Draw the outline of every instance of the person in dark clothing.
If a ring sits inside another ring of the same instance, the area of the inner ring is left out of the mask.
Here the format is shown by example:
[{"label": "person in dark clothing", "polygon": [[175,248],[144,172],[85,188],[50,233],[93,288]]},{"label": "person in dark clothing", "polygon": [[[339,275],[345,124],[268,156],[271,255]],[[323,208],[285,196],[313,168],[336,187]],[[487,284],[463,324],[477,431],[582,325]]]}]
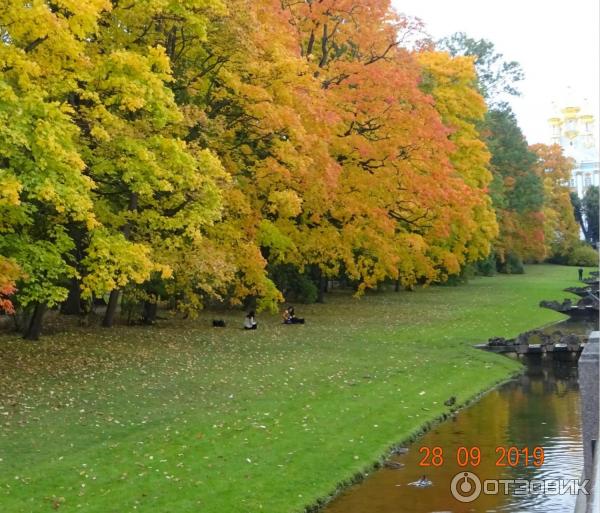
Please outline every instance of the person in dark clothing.
[{"label": "person in dark clothing", "polygon": [[284,310],[283,317],[283,323],[286,324],[304,324],[305,322],[303,318],[299,318],[295,316],[295,311],[293,307],[291,306],[287,306],[289,307]]},{"label": "person in dark clothing", "polygon": [[579,281],[583,281],[583,277],[584,269],[579,267],[578,272]]}]

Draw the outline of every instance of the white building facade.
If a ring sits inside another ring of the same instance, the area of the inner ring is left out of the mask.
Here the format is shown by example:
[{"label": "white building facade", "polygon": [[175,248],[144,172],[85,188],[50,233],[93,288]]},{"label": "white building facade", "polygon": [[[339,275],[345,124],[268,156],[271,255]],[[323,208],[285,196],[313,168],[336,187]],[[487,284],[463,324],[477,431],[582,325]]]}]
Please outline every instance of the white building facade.
[{"label": "white building facade", "polygon": [[598,126],[597,121],[593,115],[577,106],[564,107],[548,120],[552,131],[551,142],[561,146],[566,156],[572,157],[576,162],[576,166],[572,173],[569,186],[581,199],[590,185],[600,186],[600,160],[597,136],[598,132]]}]

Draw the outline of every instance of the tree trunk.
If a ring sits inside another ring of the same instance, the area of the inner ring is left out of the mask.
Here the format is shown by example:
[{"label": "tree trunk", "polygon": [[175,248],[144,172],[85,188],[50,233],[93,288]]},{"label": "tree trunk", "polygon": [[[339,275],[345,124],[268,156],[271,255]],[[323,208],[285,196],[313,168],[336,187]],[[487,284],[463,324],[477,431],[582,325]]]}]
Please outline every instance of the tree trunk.
[{"label": "tree trunk", "polygon": [[322,56],[319,63],[319,67],[322,68],[327,64],[329,48],[328,47],[329,38],[328,33],[328,26],[326,22],[323,27],[323,33],[321,41],[322,52]]},{"label": "tree trunk", "polygon": [[[137,193],[130,193],[128,209],[130,211],[136,211],[138,204],[138,198]],[[131,235],[131,227],[129,222],[122,227],[122,231],[126,239],[129,240]]]},{"label": "tree trunk", "polygon": [[61,307],[60,312],[65,315],[81,315],[81,296],[80,283],[77,278],[72,278],[69,287],[69,291],[68,296],[64,303],[62,303]]},{"label": "tree trunk", "polygon": [[307,46],[306,56],[308,57],[312,55],[315,39],[314,28],[311,32]]},{"label": "tree trunk", "polygon": [[318,291],[317,302],[320,303],[324,303],[324,295],[327,289],[327,280],[320,269],[318,271]]},{"label": "tree trunk", "polygon": [[151,325],[156,321],[157,314],[158,302],[144,301],[143,314],[142,320],[144,324]]},{"label": "tree trunk", "polygon": [[251,311],[256,311],[257,307],[257,298],[255,295],[245,296],[243,303],[243,307],[246,312]]},{"label": "tree trunk", "polygon": [[42,330],[43,318],[47,308],[47,305],[44,303],[38,303],[35,307],[32,315],[27,327],[26,331],[24,335],[24,339],[36,341],[39,339]]},{"label": "tree trunk", "polygon": [[109,300],[104,317],[102,322],[102,326],[107,327],[112,327],[114,323],[120,293],[120,289],[114,289],[110,294]]},{"label": "tree trunk", "polygon": [[395,284],[394,291],[399,293],[401,284],[400,279],[396,279],[398,280],[395,280]]},{"label": "tree trunk", "polygon": [[579,224],[585,240],[586,240],[586,242],[590,243],[593,242],[589,239],[591,239],[589,232],[588,232],[586,224],[583,218],[579,218]]}]

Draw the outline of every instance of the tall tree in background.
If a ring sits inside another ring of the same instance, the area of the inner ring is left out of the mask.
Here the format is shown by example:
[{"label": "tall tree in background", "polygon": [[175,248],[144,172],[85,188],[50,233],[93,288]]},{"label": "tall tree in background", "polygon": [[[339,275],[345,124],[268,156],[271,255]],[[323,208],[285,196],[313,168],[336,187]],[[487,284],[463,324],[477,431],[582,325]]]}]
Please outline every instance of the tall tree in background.
[{"label": "tall tree in background", "polygon": [[424,51],[418,54],[418,59],[423,69],[422,89],[432,95],[435,101],[435,106],[445,124],[451,131],[450,139],[454,144],[454,149],[450,156],[453,167],[473,193],[464,197],[465,214],[462,220],[452,226],[452,241],[465,255],[465,261],[472,262],[489,256],[492,242],[498,234],[498,226],[488,189],[492,180],[492,175],[489,169],[490,155],[479,129],[487,109],[483,98],[479,93],[477,87],[477,77],[473,62],[473,57],[452,57],[445,52]]},{"label": "tall tree in background", "polygon": [[570,198],[574,217],[578,224],[583,234],[585,240],[589,242],[589,238],[587,232],[587,225],[583,216],[582,208],[582,204],[581,200],[576,192],[570,192]]},{"label": "tall tree in background", "polygon": [[[128,262],[129,252],[111,259],[112,267],[99,276],[93,273],[82,283],[96,294],[108,288],[112,292],[103,324],[111,326],[120,288],[130,283],[129,294],[152,305],[158,301],[158,289],[173,280],[190,292],[178,298],[190,298],[192,289],[202,288],[203,271],[198,268],[195,279],[186,271],[196,255],[206,255],[205,229],[220,217],[221,187],[226,178],[219,160],[207,149],[187,139],[189,131],[188,103],[180,91],[188,75],[194,71],[189,68],[198,56],[196,48],[205,40],[211,15],[224,11],[223,3],[216,1],[187,3],[154,1],[123,6],[116,3],[98,33],[98,44],[103,50],[103,61],[82,89],[95,91],[94,99],[84,102],[81,111],[84,126],[90,127],[89,132],[94,151],[90,155],[90,173],[101,186],[98,192],[104,223],[118,241],[143,247],[137,254],[147,258],[143,276],[139,272],[130,279],[117,268],[119,262]],[[215,290],[224,276],[217,264],[205,266],[214,270],[209,287]],[[103,253],[90,246],[90,254],[84,261],[90,268]],[[151,322],[153,314],[146,318]]]},{"label": "tall tree in background", "polygon": [[483,39],[475,40],[460,32],[440,41],[437,46],[453,55],[472,56],[477,72],[479,89],[490,109],[480,127],[491,155],[491,169],[493,176],[490,192],[500,228],[500,232],[494,247],[500,270],[511,272],[511,265],[507,265],[509,260],[517,262],[512,267],[520,267],[518,260],[542,260],[546,255],[543,205],[544,201],[543,182],[534,167],[536,156],[529,151],[527,143],[518,125],[514,114],[506,102],[507,97],[520,95],[517,84],[525,77],[520,66],[516,61],[505,61],[503,55],[496,51],[492,42]]},{"label": "tall tree in background", "polygon": [[517,84],[524,79],[525,75],[519,63],[515,61],[506,61],[501,53],[496,52],[493,42],[483,39],[473,39],[463,32],[458,32],[438,42],[437,46],[440,50],[444,50],[455,56],[469,56],[473,58],[477,72],[477,78],[478,88],[488,104],[492,108],[502,107],[503,102],[509,97],[521,95]]},{"label": "tall tree in background", "polygon": [[581,203],[582,221],[582,225],[585,224],[586,240],[592,244],[597,244],[599,240],[599,190],[598,186],[591,186],[587,188]]},{"label": "tall tree in background", "polygon": [[[205,99],[209,123],[198,129],[199,134],[218,150],[227,168],[235,178],[223,223],[214,228],[217,240],[230,233],[239,241],[245,240],[242,249],[234,251],[240,273],[233,296],[262,295],[267,302],[281,297],[270,282],[260,282],[243,278],[264,273],[267,263],[272,269],[289,264],[300,272],[307,266],[322,267],[333,273],[339,272],[341,247],[338,229],[329,223],[326,214],[336,194],[340,167],[330,152],[330,142],[335,136],[332,130],[337,121],[335,113],[326,102],[323,90],[300,54],[296,34],[289,23],[288,14],[278,2],[233,2],[229,17],[225,20],[233,30],[215,32],[210,51],[218,51],[224,62],[219,74],[211,73]],[[245,44],[230,44],[240,33],[245,39]],[[233,240],[223,241],[234,249],[238,244]]]},{"label": "tall tree in background", "polygon": [[579,232],[572,207],[568,185],[575,162],[563,154],[562,148],[558,145],[550,145],[536,144],[530,148],[536,155],[538,159],[535,168],[537,174],[543,182],[544,190],[544,203],[543,208],[546,252],[549,257],[564,260],[579,240]]},{"label": "tall tree in background", "polygon": [[496,252],[501,262],[505,262],[512,253],[521,260],[540,261],[546,257],[543,208],[544,202],[544,193],[542,179],[535,173],[536,155],[529,150],[527,142],[517,124],[514,114],[506,108],[502,110],[492,110],[487,115],[485,133],[487,144],[492,156],[491,167],[494,177],[491,187],[491,194],[500,224],[500,233],[495,245]]}]

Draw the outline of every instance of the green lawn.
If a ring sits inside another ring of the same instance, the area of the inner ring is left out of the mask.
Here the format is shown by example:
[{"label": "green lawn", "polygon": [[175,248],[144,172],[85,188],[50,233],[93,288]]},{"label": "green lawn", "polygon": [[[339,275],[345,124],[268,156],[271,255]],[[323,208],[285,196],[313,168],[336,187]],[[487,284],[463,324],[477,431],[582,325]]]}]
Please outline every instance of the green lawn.
[{"label": "green lawn", "polygon": [[243,314],[235,311],[221,316],[229,321],[227,329],[210,329],[208,314],[197,321],[170,321],[154,327],[119,327],[109,330],[75,328],[43,338],[38,345],[7,337],[0,338],[0,511],[8,513],[54,511],[112,513],[138,512],[293,513],[333,491],[339,483],[370,466],[392,445],[406,439],[426,422],[447,411],[442,402],[453,395],[464,401],[517,371],[520,365],[506,358],[472,349],[471,345],[493,336],[509,336],[560,319],[561,315],[537,307],[539,300],[567,297],[560,289],[576,283],[576,268],[532,265],[525,275],[473,279],[468,286],[431,288],[409,293],[378,292],[356,301],[343,292],[329,295],[327,304],[295,308],[309,322],[304,326],[282,326],[278,317],[259,315],[260,329],[254,333],[239,330]]}]

